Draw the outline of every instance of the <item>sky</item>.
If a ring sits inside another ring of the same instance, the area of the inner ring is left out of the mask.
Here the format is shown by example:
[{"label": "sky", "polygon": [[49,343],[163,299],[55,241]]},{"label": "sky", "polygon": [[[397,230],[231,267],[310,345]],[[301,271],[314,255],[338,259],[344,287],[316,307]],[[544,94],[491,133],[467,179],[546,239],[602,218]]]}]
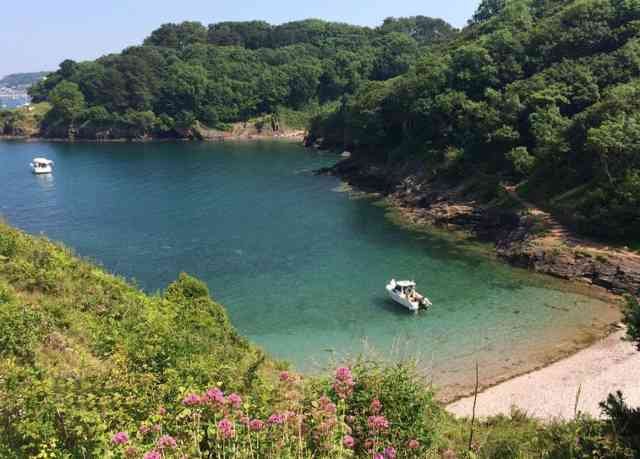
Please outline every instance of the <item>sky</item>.
[{"label": "sky", "polygon": [[275,24],[299,19],[314,18],[372,26],[379,25],[385,17],[422,15],[442,18],[457,27],[463,27],[475,10],[480,0],[258,0],[108,0],[104,1],[68,0],[0,1],[0,77],[10,73],[50,70],[55,70],[60,62],[68,58],[78,61],[94,59],[108,53],[119,52],[125,47],[138,44],[162,23],[190,20],[199,21],[206,25],[214,22],[259,19]]}]

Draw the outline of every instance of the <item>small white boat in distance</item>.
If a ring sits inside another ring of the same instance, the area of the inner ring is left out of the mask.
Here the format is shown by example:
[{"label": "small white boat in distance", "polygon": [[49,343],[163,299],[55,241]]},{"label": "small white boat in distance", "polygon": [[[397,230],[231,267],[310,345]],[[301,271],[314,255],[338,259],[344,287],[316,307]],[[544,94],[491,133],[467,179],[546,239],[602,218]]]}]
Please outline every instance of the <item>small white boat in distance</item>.
[{"label": "small white boat in distance", "polygon": [[34,158],[30,164],[33,174],[48,174],[52,173],[52,167],[54,163],[50,160],[45,158]]},{"label": "small white boat in distance", "polygon": [[400,304],[411,311],[416,312],[422,308],[426,309],[432,305],[430,300],[416,291],[416,283],[413,281],[397,281],[393,278],[386,287],[386,289],[391,299]]}]

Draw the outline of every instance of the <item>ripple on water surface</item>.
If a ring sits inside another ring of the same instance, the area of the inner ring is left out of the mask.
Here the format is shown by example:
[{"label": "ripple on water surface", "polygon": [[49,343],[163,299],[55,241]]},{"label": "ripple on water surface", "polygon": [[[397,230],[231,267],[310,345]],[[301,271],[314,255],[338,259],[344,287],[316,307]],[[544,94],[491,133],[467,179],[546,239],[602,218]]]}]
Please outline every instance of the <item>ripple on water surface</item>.
[{"label": "ripple on water surface", "polygon": [[[64,144],[0,142],[0,213],[11,223],[32,233],[44,233],[120,274],[133,278],[148,291],[160,290],[183,270],[206,280],[214,297],[226,305],[236,328],[276,356],[292,361],[301,369],[311,371],[334,357],[370,349],[387,357],[417,356],[436,383],[460,390],[467,388],[476,359],[480,362],[485,382],[544,363],[550,354],[568,350],[592,330],[601,328],[615,316],[614,309],[595,299],[554,288],[546,278],[535,277],[462,250],[449,240],[402,230],[385,218],[383,209],[366,200],[350,198],[335,178],[312,175],[312,170],[334,163],[336,156],[322,155],[285,142],[237,143]],[[393,305],[385,298],[384,285],[391,278],[414,278],[435,304],[430,312],[413,316]],[[27,166],[34,156],[46,156],[56,162],[54,176],[34,177]]]}]

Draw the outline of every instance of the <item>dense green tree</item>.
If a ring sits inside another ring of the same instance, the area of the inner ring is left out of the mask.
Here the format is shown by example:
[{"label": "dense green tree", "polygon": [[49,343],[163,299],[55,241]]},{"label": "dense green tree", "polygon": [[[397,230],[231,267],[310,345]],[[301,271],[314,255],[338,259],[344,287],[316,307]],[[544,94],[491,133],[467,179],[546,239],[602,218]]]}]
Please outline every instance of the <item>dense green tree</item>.
[{"label": "dense green tree", "polygon": [[631,168],[640,168],[640,116],[621,114],[614,118],[605,121],[598,127],[589,130],[586,146],[596,154],[602,165],[602,169],[610,183],[621,177]]},{"label": "dense green tree", "polygon": [[[398,77],[389,72],[384,77],[395,76],[390,84],[356,86],[354,96],[333,116],[325,115],[313,123],[311,138],[342,139],[364,152],[370,152],[372,162],[384,158],[390,163],[409,161],[419,152],[435,175],[455,164],[456,177],[462,181],[476,174],[495,176],[497,180],[516,182],[525,181],[528,198],[541,200],[548,208],[556,208],[585,232],[616,239],[637,239],[640,232],[640,195],[637,184],[640,157],[637,114],[640,107],[640,6],[636,0],[483,0],[471,24],[445,46],[437,46],[425,51],[418,47],[418,55]],[[414,25],[408,17],[403,20],[387,20],[380,30],[404,34],[402,41],[414,37]],[[335,73],[326,72],[325,80],[335,86]],[[385,46],[375,47],[375,56],[384,56]],[[403,53],[391,51],[391,63]]]},{"label": "dense green tree", "polygon": [[199,22],[186,21],[179,24],[170,23],[162,25],[159,29],[155,30],[145,41],[145,45],[173,48],[181,50],[189,45],[197,43],[207,43],[207,29]]},{"label": "dense green tree", "polygon": [[428,45],[447,40],[455,36],[456,31],[452,26],[441,19],[437,19],[423,16],[415,16],[404,18],[386,18],[378,30],[383,33],[398,32],[413,38],[419,45]]},{"label": "dense green tree", "polygon": [[410,36],[397,32],[392,32],[380,38],[377,44],[374,65],[372,72],[372,79],[377,80],[385,80],[396,76],[406,72],[415,61],[418,55],[418,49],[417,42]]},{"label": "dense green tree", "polygon": [[49,95],[49,100],[52,105],[52,112],[63,121],[68,124],[72,124],[77,119],[81,116],[86,106],[84,95],[80,90],[79,86],[75,83],[67,81],[62,81],[53,89]]},{"label": "dense green tree", "polygon": [[157,106],[159,112],[173,116],[185,111],[195,114],[199,113],[204,109],[206,100],[205,97],[208,84],[208,78],[206,70],[202,67],[198,65],[192,65],[184,63],[174,63],[168,70],[161,90],[161,94]]},{"label": "dense green tree", "polygon": [[322,72],[320,67],[311,63],[288,64],[284,70],[288,76],[288,80],[289,92],[287,100],[289,105],[296,109],[301,109],[313,99],[317,93],[320,77]]},{"label": "dense green tree", "polygon": [[155,114],[151,111],[142,111],[142,112],[130,110],[125,115],[124,119],[136,137],[143,137],[151,133],[152,129],[155,127],[157,120]]},{"label": "dense green tree", "polygon": [[474,14],[471,23],[478,23],[486,21],[490,19],[499,13],[504,9],[506,1],[504,0],[482,0],[478,8]]},{"label": "dense green tree", "polygon": [[262,21],[224,22],[205,26],[197,22],[169,23],[152,32],[142,46],[133,46],[118,54],[107,55],[93,62],[64,61],[59,70],[33,87],[31,93],[35,102],[46,100],[55,86],[63,80],[77,83],[89,107],[104,107],[110,114],[114,126],[126,119],[127,112],[153,112],[157,117],[163,114],[175,122],[183,117],[181,113],[190,113],[197,121],[212,126],[222,123],[242,121],[267,113],[273,113],[280,107],[301,110],[319,103],[332,103],[353,92],[371,78],[386,79],[406,72],[417,56],[419,45],[424,47],[455,35],[455,30],[443,21],[420,16],[412,18],[389,19],[379,29],[374,29],[312,19],[292,22],[274,26]]}]

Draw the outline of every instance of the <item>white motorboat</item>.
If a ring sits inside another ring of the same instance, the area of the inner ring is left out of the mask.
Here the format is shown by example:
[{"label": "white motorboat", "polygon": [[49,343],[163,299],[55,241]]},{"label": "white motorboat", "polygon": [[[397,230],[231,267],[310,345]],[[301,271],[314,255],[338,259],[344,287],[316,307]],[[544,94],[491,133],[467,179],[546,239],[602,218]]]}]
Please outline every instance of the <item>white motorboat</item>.
[{"label": "white motorboat", "polygon": [[53,161],[45,158],[34,158],[30,164],[33,174],[51,174],[53,170]]},{"label": "white motorboat", "polygon": [[413,281],[397,281],[393,279],[387,284],[386,289],[391,299],[400,304],[411,311],[416,312],[420,310],[421,308],[426,309],[432,305],[431,301],[426,296],[422,295],[416,291],[416,283]]}]

